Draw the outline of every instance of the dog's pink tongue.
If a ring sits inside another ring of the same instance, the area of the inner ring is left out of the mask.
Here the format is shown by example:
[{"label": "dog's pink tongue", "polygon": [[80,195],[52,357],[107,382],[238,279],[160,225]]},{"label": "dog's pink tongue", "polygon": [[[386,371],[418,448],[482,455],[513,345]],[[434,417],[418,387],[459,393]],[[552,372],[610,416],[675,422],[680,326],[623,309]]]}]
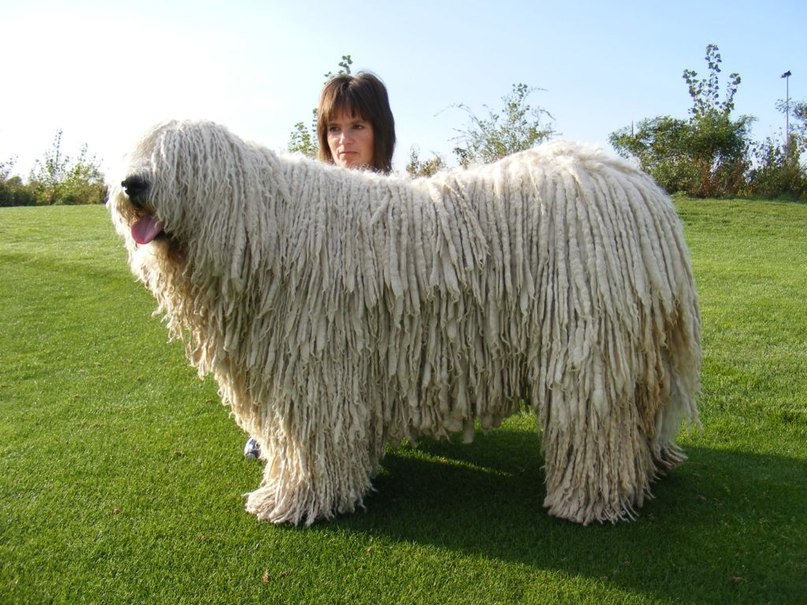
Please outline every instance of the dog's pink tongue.
[{"label": "dog's pink tongue", "polygon": [[148,244],[163,231],[163,224],[150,215],[145,215],[132,226],[131,231],[133,239],[139,244]]}]

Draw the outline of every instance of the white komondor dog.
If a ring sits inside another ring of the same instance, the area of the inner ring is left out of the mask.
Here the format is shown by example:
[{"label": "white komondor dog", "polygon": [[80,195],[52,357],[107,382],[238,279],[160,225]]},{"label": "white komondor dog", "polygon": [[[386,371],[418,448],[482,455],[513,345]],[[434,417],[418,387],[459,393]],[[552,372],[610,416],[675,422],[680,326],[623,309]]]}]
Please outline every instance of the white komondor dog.
[{"label": "white komondor dog", "polygon": [[189,358],[201,375],[212,373],[237,423],[258,441],[266,463],[261,486],[247,497],[247,510],[271,522],[309,523],[360,507],[389,443],[459,432],[472,439],[476,422],[488,430],[526,402],[537,414],[545,457],[546,505],[552,515],[584,524],[630,518],[649,493],[652,480],[685,458],[674,441],[685,419],[698,423],[695,403],[701,354],[699,307],[682,228],[671,201],[645,174],[596,150],[570,143],[552,143],[472,170],[454,170],[419,180],[341,169],[301,157],[280,156],[208,122],[171,122],[154,128],[133,148],[122,183],[112,188],[109,204],[116,229],[124,239],[133,272],[155,296],[172,336],[185,339]]}]

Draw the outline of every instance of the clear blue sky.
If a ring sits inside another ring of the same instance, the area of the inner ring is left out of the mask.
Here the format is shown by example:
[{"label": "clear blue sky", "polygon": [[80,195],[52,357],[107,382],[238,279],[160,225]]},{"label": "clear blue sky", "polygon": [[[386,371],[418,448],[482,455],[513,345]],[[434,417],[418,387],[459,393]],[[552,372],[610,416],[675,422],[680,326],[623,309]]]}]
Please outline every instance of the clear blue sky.
[{"label": "clear blue sky", "polygon": [[326,71],[336,71],[342,54],[353,55],[353,70],[371,69],[387,83],[396,120],[399,143],[394,164],[401,170],[414,144],[425,158],[432,152],[442,153],[453,163],[451,140],[467,122],[467,114],[451,106],[461,102],[483,117],[486,105],[496,108],[515,82],[546,89],[532,94],[529,102],[549,110],[562,137],[607,145],[608,133],[640,119],[665,114],[685,118],[691,102],[681,75],[685,67],[706,74],[705,47],[712,42],[721,48],[724,75],[737,71],[743,79],[736,97],[736,113],[755,115],[754,137],[777,135],[785,120],[775,109],[775,101],[785,97],[784,71],[791,70],[790,99],[807,100],[807,3],[803,0],[664,1],[522,0],[439,0],[327,2],[297,0],[226,0],[219,2],[172,0],[47,2],[38,0],[0,0],[2,77],[0,100],[0,161],[17,156],[17,172],[26,176],[31,164],[49,148],[56,129],[63,129],[63,150],[74,156],[85,142],[106,168],[115,163],[145,128],[158,121],[173,118],[207,118],[223,123],[240,135],[283,151],[295,122],[310,120]]}]

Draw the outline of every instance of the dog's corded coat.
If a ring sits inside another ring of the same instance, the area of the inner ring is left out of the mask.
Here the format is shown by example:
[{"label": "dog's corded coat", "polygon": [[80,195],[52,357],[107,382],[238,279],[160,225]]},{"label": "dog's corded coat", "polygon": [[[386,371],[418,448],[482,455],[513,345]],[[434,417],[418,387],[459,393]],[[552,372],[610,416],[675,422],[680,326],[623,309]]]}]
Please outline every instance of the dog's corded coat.
[{"label": "dog's corded coat", "polygon": [[[266,464],[262,485],[248,496],[247,510],[273,522],[308,522],[355,510],[369,490],[387,444],[424,435],[444,436],[461,431],[471,439],[476,421],[486,430],[517,410],[522,400],[535,410],[543,436],[547,495],[544,503],[551,514],[585,524],[631,517],[659,473],[684,459],[674,440],[684,419],[697,422],[696,398],[701,352],[698,302],[681,225],[671,201],[648,177],[626,163],[580,145],[556,142],[471,170],[452,170],[418,181],[340,169],[303,158],[279,156],[207,122],[179,122],[157,126],[134,148],[124,177],[136,177],[143,188],[114,186],[109,204],[117,230],[125,240],[133,271],[155,296],[172,335],[186,340],[189,358],[202,375],[212,372],[237,423],[259,441]],[[149,244],[137,244],[131,228],[145,218],[164,232]]]}]

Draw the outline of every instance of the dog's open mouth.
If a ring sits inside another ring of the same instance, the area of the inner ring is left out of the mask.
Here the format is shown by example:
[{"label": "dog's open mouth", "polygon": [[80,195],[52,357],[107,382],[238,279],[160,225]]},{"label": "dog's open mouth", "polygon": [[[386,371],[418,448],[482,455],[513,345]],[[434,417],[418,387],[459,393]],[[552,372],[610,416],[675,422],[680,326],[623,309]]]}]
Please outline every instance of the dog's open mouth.
[{"label": "dog's open mouth", "polygon": [[164,232],[164,225],[148,210],[148,201],[151,188],[149,180],[140,174],[132,174],[121,182],[121,186],[132,205],[140,216],[131,227],[131,234],[136,243],[142,245],[148,244]]},{"label": "dog's open mouth", "polygon": [[163,233],[164,224],[155,217],[149,214],[145,214],[132,225],[131,232],[133,239],[140,245],[148,244]]}]

